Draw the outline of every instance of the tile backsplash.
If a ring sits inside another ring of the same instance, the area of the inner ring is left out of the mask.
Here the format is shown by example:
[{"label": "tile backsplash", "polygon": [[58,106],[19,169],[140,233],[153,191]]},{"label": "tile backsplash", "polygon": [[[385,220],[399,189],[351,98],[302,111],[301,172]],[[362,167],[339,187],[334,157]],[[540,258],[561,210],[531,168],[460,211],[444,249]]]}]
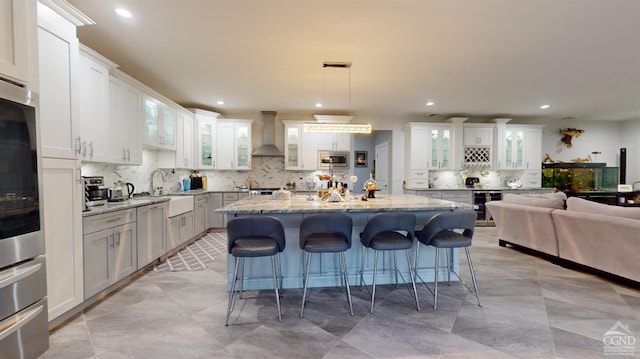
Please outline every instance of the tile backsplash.
[{"label": "tile backsplash", "polygon": [[[250,177],[253,188],[286,188],[286,183],[295,183],[297,189],[304,189],[305,178],[325,171],[284,171],[284,157],[253,157],[251,171],[219,170],[205,170],[199,171],[202,176],[207,176],[207,189],[212,190],[233,190],[235,186],[247,184]],[[101,163],[82,163],[82,176],[88,176],[95,175],[104,177],[106,186],[113,185],[117,180],[132,183],[135,187],[135,192],[152,192],[151,185],[151,175],[158,166],[157,151],[143,149],[143,164],[139,166],[118,165]],[[163,194],[182,190],[182,179],[190,175],[191,171],[184,170],[162,169],[165,175],[165,180],[163,184]],[[158,176],[154,185],[158,186]]]}]

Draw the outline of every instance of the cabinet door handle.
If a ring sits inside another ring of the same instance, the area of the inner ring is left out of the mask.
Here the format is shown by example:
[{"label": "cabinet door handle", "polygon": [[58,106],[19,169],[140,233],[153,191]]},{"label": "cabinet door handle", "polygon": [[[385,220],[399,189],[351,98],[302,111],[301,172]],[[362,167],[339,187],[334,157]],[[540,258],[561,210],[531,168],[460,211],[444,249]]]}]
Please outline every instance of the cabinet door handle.
[{"label": "cabinet door handle", "polygon": [[75,144],[75,151],[77,154],[81,154],[81,138],[79,135],[76,139]]},{"label": "cabinet door handle", "polygon": [[86,157],[87,151],[87,146],[86,141],[83,141],[81,146],[82,148],[82,156],[83,158]]},{"label": "cabinet door handle", "polygon": [[93,143],[92,141],[88,144],[90,144],[90,157],[91,159],[94,155],[94,150]]},{"label": "cabinet door handle", "polygon": [[117,237],[117,240],[116,244],[119,248],[120,244],[120,237],[121,237],[120,233],[115,234],[117,235],[116,239]]},{"label": "cabinet door handle", "polygon": [[78,179],[77,177],[77,182],[81,184],[82,182],[83,184],[83,181],[81,171],[81,167],[78,167],[77,169]]},{"label": "cabinet door handle", "polygon": [[106,221],[106,223],[111,223],[119,221],[123,220],[122,219],[122,217],[116,217],[118,218],[111,219]]},{"label": "cabinet door handle", "polygon": [[114,236],[113,234],[109,236],[110,240],[109,238],[110,242],[110,247],[113,248],[114,248],[115,242]]}]

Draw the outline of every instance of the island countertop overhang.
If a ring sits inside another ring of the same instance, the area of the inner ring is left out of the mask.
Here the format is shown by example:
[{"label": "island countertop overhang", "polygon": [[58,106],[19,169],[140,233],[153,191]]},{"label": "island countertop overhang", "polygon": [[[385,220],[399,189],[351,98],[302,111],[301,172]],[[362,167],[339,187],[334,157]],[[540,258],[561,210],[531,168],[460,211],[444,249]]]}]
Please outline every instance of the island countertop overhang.
[{"label": "island countertop overhang", "polygon": [[443,211],[455,209],[473,209],[473,206],[469,204],[406,194],[397,195],[379,195],[366,201],[360,200],[347,200],[339,202],[329,202],[316,199],[312,201],[308,200],[306,195],[293,195],[291,199],[283,200],[274,199],[270,196],[253,196],[231,203],[224,207],[215,210],[215,212],[230,214],[269,214],[302,213],[341,212],[370,212],[403,211],[413,212],[422,211]]}]

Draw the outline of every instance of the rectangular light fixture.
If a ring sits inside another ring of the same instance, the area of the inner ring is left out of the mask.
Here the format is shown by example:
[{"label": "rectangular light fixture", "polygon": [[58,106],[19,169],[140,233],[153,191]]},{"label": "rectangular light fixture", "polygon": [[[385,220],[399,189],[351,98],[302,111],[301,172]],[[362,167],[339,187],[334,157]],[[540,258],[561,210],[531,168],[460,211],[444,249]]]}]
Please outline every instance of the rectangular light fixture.
[{"label": "rectangular light fixture", "polygon": [[342,123],[304,123],[303,128],[303,132],[324,133],[343,133],[366,134],[371,134],[372,128],[370,124]]}]

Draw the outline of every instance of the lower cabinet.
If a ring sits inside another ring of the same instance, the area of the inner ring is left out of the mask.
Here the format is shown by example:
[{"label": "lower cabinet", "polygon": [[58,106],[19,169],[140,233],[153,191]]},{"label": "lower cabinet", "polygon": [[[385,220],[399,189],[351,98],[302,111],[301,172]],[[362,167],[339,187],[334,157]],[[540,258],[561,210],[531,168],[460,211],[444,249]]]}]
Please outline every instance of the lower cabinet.
[{"label": "lower cabinet", "polygon": [[166,202],[136,208],[137,214],[137,265],[138,269],[142,268],[165,254],[167,247],[166,243],[167,233],[167,223],[166,219],[168,210]]},{"label": "lower cabinet", "polygon": [[225,228],[224,214],[215,212],[214,211],[219,208],[223,206],[223,193],[208,193],[205,205],[206,223],[207,228]]},{"label": "lower cabinet", "polygon": [[181,245],[193,238],[195,234],[194,229],[194,213],[192,211],[172,217],[168,219],[167,251],[171,251]]},{"label": "lower cabinet", "polygon": [[208,196],[205,194],[194,196],[194,209],[193,213],[194,217],[194,234],[199,234],[203,232],[210,227],[206,227],[205,197],[207,197]]},{"label": "lower cabinet", "polygon": [[83,220],[84,264],[84,286],[85,300],[114,284],[137,270],[136,219],[136,209],[129,209],[116,212],[88,217]]}]

